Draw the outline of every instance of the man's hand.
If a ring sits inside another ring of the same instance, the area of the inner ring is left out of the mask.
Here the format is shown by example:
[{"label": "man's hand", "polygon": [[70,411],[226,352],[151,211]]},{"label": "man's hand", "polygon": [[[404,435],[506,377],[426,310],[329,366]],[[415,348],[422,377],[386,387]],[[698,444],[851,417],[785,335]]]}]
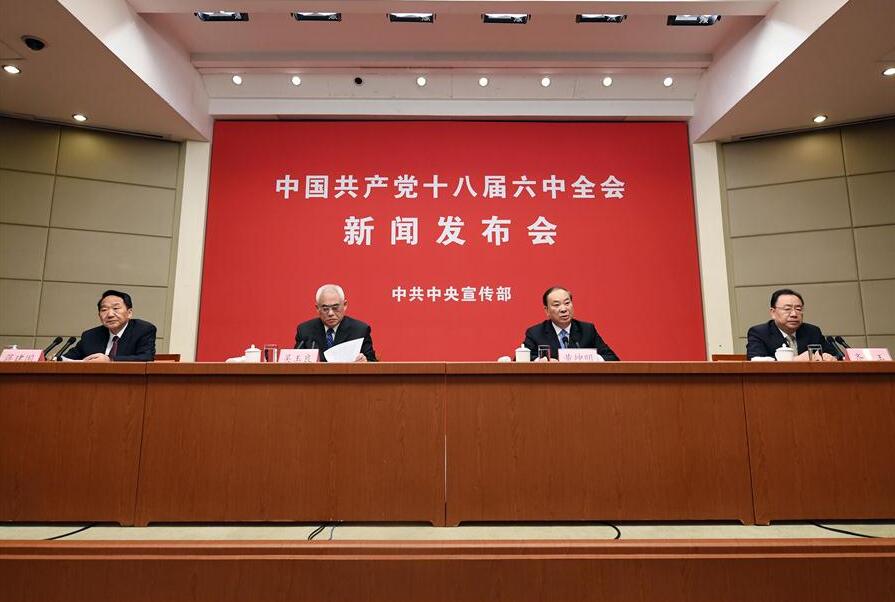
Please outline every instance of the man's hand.
[{"label": "man's hand", "polygon": [[354,361],[355,362],[367,362],[367,360],[366,356],[362,354],[358,354]]},{"label": "man's hand", "polygon": [[83,361],[88,362],[108,362],[112,360],[106,355],[102,353],[94,353],[84,358]]}]

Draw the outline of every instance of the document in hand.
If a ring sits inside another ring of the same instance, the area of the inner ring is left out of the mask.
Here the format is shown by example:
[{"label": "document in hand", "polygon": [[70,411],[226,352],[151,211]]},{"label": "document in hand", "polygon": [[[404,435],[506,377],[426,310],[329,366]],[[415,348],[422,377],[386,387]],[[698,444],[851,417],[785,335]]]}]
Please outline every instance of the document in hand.
[{"label": "document in hand", "polygon": [[363,342],[363,338],[357,338],[334,346],[324,352],[324,356],[329,363],[344,363],[353,362],[360,352]]}]

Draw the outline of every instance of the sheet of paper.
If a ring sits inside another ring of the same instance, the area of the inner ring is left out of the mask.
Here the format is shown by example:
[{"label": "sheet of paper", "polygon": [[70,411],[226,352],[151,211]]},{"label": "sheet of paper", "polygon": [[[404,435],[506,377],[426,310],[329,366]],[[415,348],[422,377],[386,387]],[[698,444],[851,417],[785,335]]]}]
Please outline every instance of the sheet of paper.
[{"label": "sheet of paper", "polygon": [[353,362],[360,352],[363,342],[363,338],[357,338],[334,346],[324,352],[324,356],[328,362],[335,363],[346,363]]}]

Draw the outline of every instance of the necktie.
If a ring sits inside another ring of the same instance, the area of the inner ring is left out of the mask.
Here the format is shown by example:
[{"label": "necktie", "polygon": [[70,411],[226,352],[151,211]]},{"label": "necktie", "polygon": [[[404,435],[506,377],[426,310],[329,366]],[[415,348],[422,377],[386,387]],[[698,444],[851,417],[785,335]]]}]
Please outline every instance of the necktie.
[{"label": "necktie", "polygon": [[568,335],[565,330],[564,328],[560,333],[560,337],[561,347],[565,349],[566,348],[568,347],[569,340]]},{"label": "necktie", "polygon": [[114,360],[116,358],[118,347],[119,338],[116,334],[112,339],[112,345],[109,354],[109,358]]},{"label": "necktie", "polygon": [[328,347],[332,347],[334,343],[334,331],[332,328],[328,329],[327,328],[326,335],[327,345]]},{"label": "necktie", "polygon": [[795,352],[797,351],[797,347],[796,342],[793,336],[787,334],[785,338],[786,338],[787,345]]}]

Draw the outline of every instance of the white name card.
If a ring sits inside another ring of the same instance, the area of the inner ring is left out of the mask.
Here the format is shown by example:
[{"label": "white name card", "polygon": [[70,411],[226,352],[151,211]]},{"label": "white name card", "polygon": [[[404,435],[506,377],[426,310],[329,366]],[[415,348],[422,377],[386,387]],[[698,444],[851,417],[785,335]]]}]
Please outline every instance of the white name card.
[{"label": "white name card", "polygon": [[847,359],[851,361],[891,361],[891,357],[888,349],[884,348],[849,348],[845,350]]},{"label": "white name card", "polygon": [[35,362],[44,361],[43,351],[39,349],[4,349],[0,354],[0,362]]},{"label": "white name card", "polygon": [[601,362],[605,360],[597,353],[596,349],[577,348],[558,349],[558,360],[561,362]]},{"label": "white name card", "polygon": [[319,361],[319,349],[283,349],[279,351],[278,363],[311,363]]}]

